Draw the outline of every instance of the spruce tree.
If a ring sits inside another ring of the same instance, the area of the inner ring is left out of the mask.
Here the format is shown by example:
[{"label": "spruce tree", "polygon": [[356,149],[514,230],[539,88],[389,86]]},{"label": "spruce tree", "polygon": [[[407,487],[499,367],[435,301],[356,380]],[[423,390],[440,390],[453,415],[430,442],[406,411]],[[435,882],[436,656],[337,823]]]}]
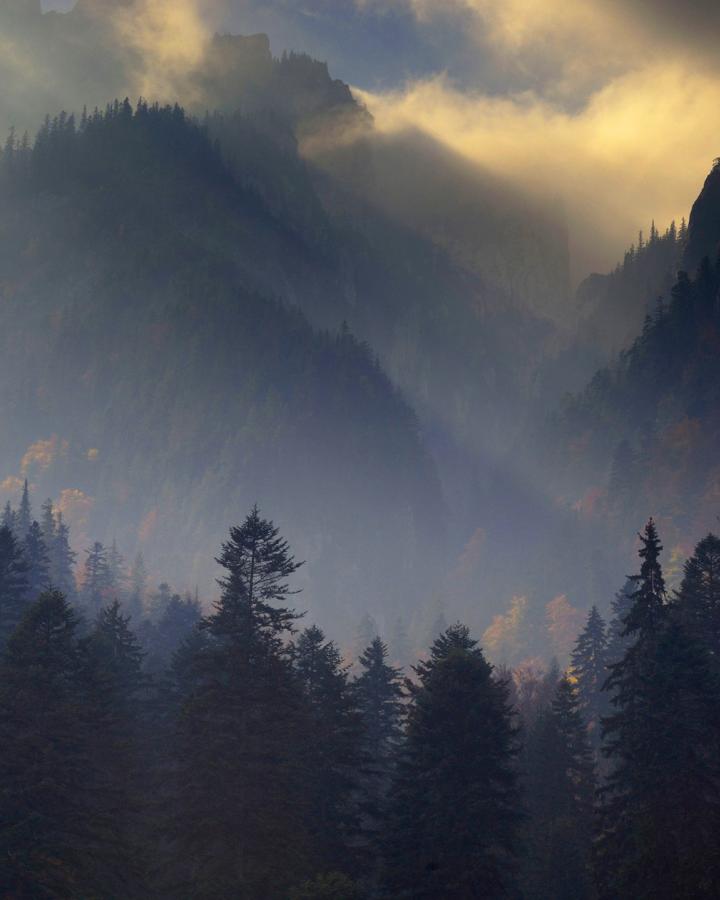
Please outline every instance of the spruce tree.
[{"label": "spruce tree", "polygon": [[607,657],[608,665],[618,662],[622,659],[626,651],[633,641],[632,635],[626,631],[626,619],[632,607],[632,598],[635,590],[638,577],[634,576],[627,579],[622,589],[615,594],[612,603],[612,615],[607,628]]},{"label": "spruce tree", "polygon": [[185,600],[175,593],[171,599],[152,633],[151,645],[148,649],[149,659],[149,668],[156,672],[170,665],[173,655],[183,642],[198,625],[202,617],[202,612],[198,601],[188,595]]},{"label": "spruce tree", "polygon": [[550,709],[541,712],[527,734],[523,757],[525,773],[526,805],[528,815],[526,851],[523,857],[523,896],[529,899],[551,897],[555,900],[579,900],[592,896],[591,854],[593,833],[593,803],[595,788],[593,757],[580,707],[579,694],[566,676],[559,681]]},{"label": "spruce tree", "polygon": [[624,632],[633,640],[621,661],[612,665],[607,685],[615,711],[604,721],[605,749],[612,767],[602,791],[601,832],[598,843],[597,870],[601,897],[665,898],[718,896],[720,881],[717,849],[720,772],[718,765],[718,732],[715,695],[717,688],[703,650],[669,614],[659,556],[662,549],[652,519],[642,535],[641,566]]},{"label": "spruce tree", "polygon": [[75,600],[77,591],[74,572],[76,554],[70,547],[70,529],[63,519],[62,512],[58,512],[55,536],[50,552],[50,574],[52,584],[71,602]]},{"label": "spruce tree", "polygon": [[360,793],[362,801],[364,830],[372,843],[376,844],[387,815],[387,797],[394,773],[395,763],[402,738],[402,724],[404,712],[404,692],[402,670],[388,665],[388,650],[382,639],[377,636],[359,658],[360,674],[352,684],[362,724],[361,748],[366,767],[361,778]]},{"label": "spruce tree", "polygon": [[571,665],[573,676],[576,681],[579,701],[582,714],[594,742],[599,745],[600,737],[600,719],[607,711],[607,694],[602,690],[608,676],[607,663],[607,640],[605,623],[594,605],[590,612],[585,626],[577,640],[571,656]]},{"label": "spruce tree", "polygon": [[0,527],[0,651],[4,646],[19,623],[28,604],[28,566],[19,544],[11,530],[6,527]]},{"label": "spruce tree", "polygon": [[283,890],[307,877],[308,839],[303,820],[305,806],[302,758],[306,727],[305,703],[287,644],[298,615],[285,605],[291,592],[286,580],[299,568],[276,528],[254,508],[241,526],[233,527],[218,560],[227,573],[219,582],[222,593],[213,613],[200,623],[206,637],[183,677],[189,692],[183,703],[175,745],[178,801],[173,832],[177,878],[175,896],[248,900],[282,895]]},{"label": "spruce tree", "polygon": [[7,501],[3,510],[1,525],[1,527],[6,528],[15,534],[16,528],[16,515],[11,506],[10,502]]},{"label": "spruce tree", "polygon": [[690,635],[706,649],[716,671],[720,671],[720,539],[713,534],[709,534],[696,545],[693,556],[685,563],[683,580],[674,602],[674,611]]},{"label": "spruce tree", "polygon": [[50,562],[47,547],[44,540],[42,531],[37,521],[33,521],[26,534],[23,546],[25,559],[28,567],[28,589],[29,599],[33,602],[41,592],[48,589],[50,585]]},{"label": "spruce tree", "polygon": [[100,612],[89,637],[81,643],[84,683],[84,714],[88,723],[88,748],[94,764],[86,779],[85,788],[100,799],[101,809],[95,826],[100,838],[88,861],[108,896],[139,897],[144,895],[144,849],[140,844],[142,802],[143,708],[147,698],[148,685],[142,671],[143,653],[117,600]]},{"label": "spruce tree", "polygon": [[83,599],[86,606],[92,613],[97,614],[105,603],[110,600],[109,591],[109,576],[107,552],[102,543],[96,541],[91,547],[86,550],[86,557],[83,580]]},{"label": "spruce tree", "polygon": [[107,553],[107,588],[112,599],[121,601],[124,605],[127,586],[128,576],[126,570],[124,557],[118,550],[116,541],[114,538],[112,544]]},{"label": "spruce tree", "polygon": [[306,783],[309,795],[309,807],[304,817],[323,870],[347,869],[351,867],[351,843],[356,842],[360,827],[358,801],[359,775],[363,766],[361,722],[342,656],[334,642],[328,641],[320,628],[312,625],[300,634],[293,648],[295,668],[303,689],[309,716],[306,740],[307,766]]},{"label": "spruce tree", "polygon": [[90,814],[93,805],[102,803],[102,798],[89,795],[87,787],[94,764],[89,749],[82,671],[77,642],[77,622],[65,599],[57,592],[47,592],[31,606],[9,642],[0,672],[0,785],[0,881],[5,897],[47,898],[107,896],[104,885],[93,880],[91,857],[106,836],[95,829],[96,817]]},{"label": "spruce tree", "polygon": [[50,551],[55,541],[57,524],[56,521],[52,499],[47,499],[42,506],[42,513],[40,525],[41,529],[42,537],[46,547]]},{"label": "spruce tree", "polygon": [[32,523],[32,512],[29,494],[28,480],[26,478],[24,481],[20,504],[16,516],[16,532],[18,537],[23,541]]},{"label": "spruce tree", "polygon": [[457,624],[450,628],[433,643],[429,661],[419,663],[415,670],[419,683],[413,687],[406,739],[399,761],[393,792],[393,808],[388,837],[387,893],[395,898],[488,898],[505,896],[512,891],[519,816],[515,766],[516,744],[505,684],[493,678],[493,670],[464,626]]}]

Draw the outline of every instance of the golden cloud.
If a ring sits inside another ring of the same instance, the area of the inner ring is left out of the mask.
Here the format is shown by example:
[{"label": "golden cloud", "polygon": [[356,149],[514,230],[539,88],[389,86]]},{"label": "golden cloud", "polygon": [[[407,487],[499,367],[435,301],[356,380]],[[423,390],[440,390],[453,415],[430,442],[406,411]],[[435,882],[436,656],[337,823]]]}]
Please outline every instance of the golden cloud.
[{"label": "golden cloud", "polygon": [[661,227],[686,214],[718,150],[714,112],[720,103],[720,80],[711,73],[689,70],[681,63],[664,63],[624,73],[596,92],[579,112],[569,112],[551,101],[529,92],[512,96],[493,96],[458,90],[446,76],[416,82],[399,91],[382,94],[358,92],[374,116],[378,130],[389,133],[417,126],[460,154],[530,190],[548,192],[564,199],[570,222],[571,247],[576,275],[611,267],[638,231],[654,218]]},{"label": "golden cloud", "polygon": [[43,471],[47,470],[58,457],[66,453],[69,447],[67,440],[60,440],[56,434],[45,440],[39,440],[30,445],[21,460],[21,471],[23,475],[33,468]]},{"label": "golden cloud", "polygon": [[112,22],[121,44],[135,52],[141,64],[134,74],[134,88],[137,94],[154,100],[173,101],[182,95],[184,103],[192,103],[195,98],[189,97],[190,83],[186,78],[199,68],[203,61],[212,36],[203,4],[194,0],[139,0],[129,5],[118,4],[113,11]]}]

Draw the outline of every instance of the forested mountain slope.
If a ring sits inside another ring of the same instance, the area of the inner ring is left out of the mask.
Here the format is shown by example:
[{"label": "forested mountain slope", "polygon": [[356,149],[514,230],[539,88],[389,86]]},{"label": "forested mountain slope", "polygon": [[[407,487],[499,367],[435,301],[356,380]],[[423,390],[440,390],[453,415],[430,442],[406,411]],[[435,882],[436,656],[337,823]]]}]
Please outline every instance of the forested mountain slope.
[{"label": "forested mountain slope", "polygon": [[684,548],[715,520],[720,489],[720,469],[717,458],[720,422],[720,277],[716,248],[720,239],[717,167],[710,175],[690,217],[683,262],[690,265],[703,252],[698,268],[678,275],[668,297],[658,299],[646,317],[642,331],[611,365],[598,371],[582,393],[569,397],[553,422],[548,466],[555,469],[557,491],[588,512],[627,530],[651,512],[662,522],[667,541]]},{"label": "forested mountain slope", "polygon": [[289,280],[308,270],[307,249],[289,226],[281,225],[261,198],[238,181],[202,128],[187,120],[180,109],[119,105],[76,124],[64,117],[42,128],[33,150],[9,143],[3,155],[0,218],[0,344],[0,415],[7,424],[0,439],[0,457],[10,476],[25,453],[24,470],[50,496],[85,497],[92,534],[116,538],[126,550],[142,545],[159,570],[207,584],[213,545],[248,504],[261,499],[293,536],[299,556],[308,559],[306,604],[322,609],[336,623],[375,603],[391,611],[408,601],[432,562],[431,548],[442,545],[442,514],[435,473],[422,448],[414,416],[367,349],[345,331],[335,335],[314,331],[301,311],[256,290],[269,260],[283,258]]}]

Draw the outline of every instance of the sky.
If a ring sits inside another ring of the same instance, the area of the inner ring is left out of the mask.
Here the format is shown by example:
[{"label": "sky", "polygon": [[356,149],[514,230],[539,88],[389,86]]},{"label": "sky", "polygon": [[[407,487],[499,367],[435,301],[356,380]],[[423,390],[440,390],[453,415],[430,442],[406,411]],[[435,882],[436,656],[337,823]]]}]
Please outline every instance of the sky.
[{"label": "sky", "polygon": [[334,75],[350,83],[375,117],[377,129],[390,133],[417,126],[457,152],[525,188],[561,198],[567,209],[575,274],[611,268],[642,227],[647,231],[652,218],[660,229],[687,214],[720,147],[716,118],[720,105],[720,59],[715,50],[720,32],[720,4],[709,0],[543,0],[321,0],[143,0],[150,13],[150,26],[138,30],[136,16],[126,21],[128,39],[142,41],[152,62],[148,70],[162,74],[174,65],[191,65],[208,29],[269,33],[274,52],[296,48],[328,61]]},{"label": "sky", "polygon": [[661,229],[687,215],[714,158],[720,154],[716,112],[720,107],[720,70],[715,48],[720,32],[720,4],[695,0],[681,4],[654,0],[421,0],[339,0],[298,3],[278,2],[234,7],[234,21],[246,28],[255,25],[271,32],[275,20],[280,44],[303,40],[316,53],[329,59],[335,73],[351,81],[375,117],[378,128],[388,132],[417,125],[461,154],[529,188],[561,196],[568,211],[575,279],[587,271],[610,269],[642,227],[646,232],[653,218]]}]

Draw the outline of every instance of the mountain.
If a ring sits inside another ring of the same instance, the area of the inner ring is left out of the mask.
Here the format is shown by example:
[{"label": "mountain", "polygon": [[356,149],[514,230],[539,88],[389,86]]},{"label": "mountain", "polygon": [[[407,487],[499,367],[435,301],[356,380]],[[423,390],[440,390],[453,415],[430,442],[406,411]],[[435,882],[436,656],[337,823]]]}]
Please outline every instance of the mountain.
[{"label": "mountain", "polygon": [[[720,274],[716,250],[720,239],[720,171],[715,166],[690,214],[686,239],[680,249],[680,265],[695,266],[689,274],[680,270],[667,297],[656,302],[647,312],[640,334],[607,366],[597,372],[582,392],[568,397],[550,425],[551,438],[543,458],[556,492],[619,535],[631,533],[651,514],[659,521],[666,541],[679,554],[715,523],[720,476],[716,450],[720,439]],[[634,301],[637,309],[644,308],[641,290]],[[655,242],[672,241],[655,236]],[[643,251],[652,252],[653,241]]]},{"label": "mountain", "polygon": [[660,234],[652,222],[647,239],[640,232],[637,244],[633,244],[625,254],[623,261],[613,272],[606,274],[595,273],[587,277],[578,288],[576,298],[580,320],[577,339],[586,349],[589,359],[594,361],[596,366],[604,364],[630,343],[641,328],[646,315],[653,312],[660,298],[668,299],[679,270],[684,268],[688,231],[684,219],[678,229],[673,221],[664,234]]},{"label": "mountain", "polygon": [[693,205],[689,221],[687,245],[684,256],[684,268],[693,274],[706,256],[712,263],[716,260],[720,251],[720,160],[716,160],[714,165],[706,180],[698,197]]},{"label": "mountain", "polygon": [[442,546],[443,513],[434,468],[422,446],[414,415],[368,350],[345,330],[334,334],[314,330],[298,308],[255,289],[261,280],[243,266],[286,255],[287,271],[301,277],[307,251],[291,229],[279,222],[259,196],[242,185],[203,128],[187,119],[179,107],[132,107],[124,102],[76,123],[63,116],[42,128],[32,149],[8,144],[2,157],[0,272],[0,415],[9,426],[0,437],[0,456],[7,475],[29,476],[36,494],[58,497],[70,516],[80,507],[88,521],[73,523],[80,535],[118,541],[128,554],[142,548],[160,575],[209,588],[213,555],[228,528],[257,500],[281,524],[300,558],[307,558],[304,606],[319,610],[333,626],[353,624],[363,608],[379,615],[403,608],[427,580],[437,548]]},{"label": "mountain", "polygon": [[[119,354],[118,384],[136,384],[121,342],[145,347],[149,333],[158,341],[152,391],[165,389],[178,353],[172,328],[155,318],[132,317],[130,297],[160,297],[148,309],[182,306],[190,293],[254,298],[300,318],[319,341],[347,323],[348,331],[377,354],[387,389],[407,411],[392,418],[405,422],[414,410],[412,461],[381,447],[395,446],[392,436],[362,459],[385,459],[388,472],[427,473],[413,498],[404,473],[378,506],[400,491],[404,498],[394,509],[412,517],[412,527],[386,516],[378,538],[386,557],[407,560],[390,573],[377,565],[377,586],[361,585],[362,536],[373,531],[363,516],[330,508],[303,531],[297,502],[283,527],[316,574],[314,561],[342,544],[341,558],[357,581],[347,588],[327,573],[317,595],[349,612],[403,608],[417,629],[445,595],[450,615],[466,614],[482,629],[515,593],[528,591],[537,559],[537,533],[567,532],[565,521],[519,467],[511,448],[557,392],[557,385],[537,377],[549,348],[567,331],[567,238],[560,213],[439,148],[427,135],[405,133],[389,139],[375,132],[371,117],[324,65],[300,53],[273,57],[265,35],[206,37],[196,59],[160,66],[128,21],[142,24],[137,3],[81,2],[68,14],[41,14],[31,3],[21,15],[4,19],[24,61],[36,60],[43,76],[30,83],[1,58],[9,90],[0,98],[0,119],[17,126],[9,146],[22,145],[23,128],[52,114],[31,156],[38,166],[24,200],[8,202],[7,231],[17,231],[17,244],[9,243],[2,277],[14,296],[22,284],[23,304],[7,307],[12,331],[32,327],[50,341],[55,321],[67,321],[64,297],[71,309],[91,292],[103,323],[73,321],[82,349],[65,333],[65,350],[42,342],[33,347],[33,358],[85,360],[116,314],[124,322],[105,364]],[[0,461],[7,472],[15,471],[28,446],[53,437],[98,453],[93,455],[98,484],[85,476],[47,482],[53,492],[73,486],[97,499],[85,532],[126,536],[127,553],[150,533],[154,515],[176,518],[173,467],[138,478],[138,494],[162,501],[112,514],[109,487],[114,478],[126,491],[142,466],[134,456],[110,460],[99,443],[117,447],[131,411],[113,398],[113,407],[125,409],[110,425],[106,393],[89,395],[76,438],[57,413],[51,422],[35,417],[37,398],[28,399],[27,427],[6,443]],[[206,549],[225,526],[227,493],[208,479],[193,495],[192,540]],[[7,397],[44,395],[48,380],[68,390],[68,369],[37,382],[15,346],[8,346]],[[167,566],[207,583],[185,554],[207,558],[207,552],[177,549],[186,541],[157,529],[147,546]],[[166,112],[157,132],[151,106],[113,102],[142,85],[187,101],[188,114]],[[237,497],[249,497],[282,510],[280,480],[239,467]],[[165,423],[196,464],[215,468],[200,426]],[[188,388],[222,394],[225,373],[188,367]],[[225,336],[223,305],[207,310],[204,347],[192,359],[213,356],[211,333]],[[267,406],[263,434],[285,430],[290,402]],[[307,477],[303,502],[325,492],[325,468],[319,464]],[[520,515],[523,565],[506,557]],[[471,546],[476,577],[454,577],[466,564]],[[562,575],[545,581],[542,591],[567,589]],[[94,418],[107,422],[96,440],[86,436]],[[205,426],[210,431],[222,412],[214,400]],[[20,267],[29,246],[43,265]],[[233,412],[223,427],[235,428],[248,409]],[[84,385],[97,364],[72,373]],[[347,476],[355,486],[368,469],[360,465]],[[75,133],[62,109],[78,110]],[[221,466],[231,472],[235,459],[229,449]],[[165,398],[159,419],[165,421],[172,405]],[[175,114],[180,131],[165,128]],[[378,475],[376,489],[383,492],[387,479]],[[252,384],[263,385],[262,364]]]}]

